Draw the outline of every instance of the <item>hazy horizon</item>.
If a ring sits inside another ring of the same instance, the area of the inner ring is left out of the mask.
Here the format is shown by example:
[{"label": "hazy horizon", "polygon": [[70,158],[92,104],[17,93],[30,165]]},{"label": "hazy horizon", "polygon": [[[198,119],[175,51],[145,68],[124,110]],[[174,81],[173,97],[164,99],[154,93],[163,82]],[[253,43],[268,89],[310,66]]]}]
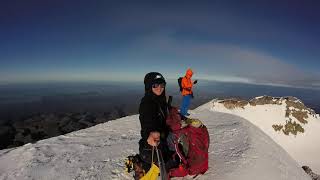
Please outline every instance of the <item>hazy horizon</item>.
[{"label": "hazy horizon", "polygon": [[[69,82],[51,82],[49,83],[20,84],[0,86],[0,117],[5,118],[0,121],[6,121],[11,117],[18,118],[19,114],[22,116],[29,114],[39,113],[62,112],[81,112],[88,111],[99,112],[108,111],[115,107],[122,108],[126,114],[134,114],[138,113],[138,107],[141,99],[144,94],[144,87],[143,82]],[[191,108],[194,108],[215,98],[239,97],[247,100],[255,97],[264,95],[275,96],[294,96],[300,99],[309,107],[313,109],[318,113],[320,112],[320,90],[270,86],[239,83],[225,83],[214,81],[205,81],[199,80],[199,83],[194,88],[194,93],[195,97],[192,101]],[[166,91],[166,96],[173,95],[173,104],[179,107],[181,100],[181,96],[178,87],[177,81],[168,80]]]}]

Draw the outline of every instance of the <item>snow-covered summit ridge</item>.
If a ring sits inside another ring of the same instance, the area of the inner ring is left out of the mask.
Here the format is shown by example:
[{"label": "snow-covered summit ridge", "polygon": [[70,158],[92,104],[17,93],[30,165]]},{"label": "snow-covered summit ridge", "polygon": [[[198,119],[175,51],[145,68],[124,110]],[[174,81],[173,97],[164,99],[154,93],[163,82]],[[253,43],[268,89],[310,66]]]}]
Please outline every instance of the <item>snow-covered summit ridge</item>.
[{"label": "snow-covered summit ridge", "polygon": [[[33,179],[127,179],[133,179],[132,175],[124,173],[124,167],[125,157],[138,152],[138,142],[140,138],[140,123],[137,115],[133,115],[63,135],[39,141],[33,144],[30,143],[20,147],[10,149],[0,150],[0,179],[6,180]],[[190,112],[192,118],[200,119],[207,126],[210,137],[209,158],[209,170],[203,175],[197,177],[196,179],[207,180],[215,179],[216,180],[244,180],[253,179],[268,180],[272,179],[295,180],[308,180],[310,178],[293,158],[269,137],[258,128],[243,118],[230,114],[211,111],[209,106],[202,106]],[[189,179],[185,177],[181,179]]]},{"label": "snow-covered summit ridge", "polygon": [[[272,115],[269,110],[273,108],[277,108],[278,112],[280,110],[280,117],[276,117],[283,119],[283,122],[276,122],[272,126],[275,131],[283,132],[286,135],[297,135],[300,133],[304,133],[305,130],[304,127],[309,121],[313,121],[315,119],[320,119],[319,114],[316,114],[315,111],[305,106],[302,101],[295,97],[278,97],[264,96],[260,96],[252,99],[248,101],[237,98],[233,98],[221,100],[214,100],[213,109],[218,111],[224,108],[230,110],[230,112],[235,113],[240,110],[249,111],[247,110],[253,111],[251,114],[257,113],[257,109],[265,109],[265,114]],[[220,103],[221,104],[225,107],[221,107]],[[258,113],[261,115],[261,112]]]},{"label": "snow-covered summit ridge", "polygon": [[228,113],[236,115],[244,118],[261,129],[263,131],[290,154],[301,166],[304,165],[310,166],[312,170],[319,174],[320,170],[320,161],[319,157],[320,147],[319,143],[315,143],[320,136],[320,116],[313,110],[305,106],[302,101],[294,97],[281,97],[261,96],[252,99],[248,101],[236,98],[226,99],[215,99],[200,108],[208,108],[213,111]]}]

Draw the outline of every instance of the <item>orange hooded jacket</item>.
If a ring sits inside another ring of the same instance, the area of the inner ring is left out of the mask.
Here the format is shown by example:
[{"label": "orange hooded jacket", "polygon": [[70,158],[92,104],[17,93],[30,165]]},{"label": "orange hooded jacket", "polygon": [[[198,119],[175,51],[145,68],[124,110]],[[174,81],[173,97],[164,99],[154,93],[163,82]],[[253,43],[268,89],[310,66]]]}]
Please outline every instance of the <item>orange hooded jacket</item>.
[{"label": "orange hooded jacket", "polygon": [[186,75],[182,78],[181,86],[182,84],[183,91],[182,89],[182,94],[183,96],[192,94],[193,93],[192,90],[193,84],[191,80],[192,74],[193,76],[193,72],[190,68],[186,71]]}]

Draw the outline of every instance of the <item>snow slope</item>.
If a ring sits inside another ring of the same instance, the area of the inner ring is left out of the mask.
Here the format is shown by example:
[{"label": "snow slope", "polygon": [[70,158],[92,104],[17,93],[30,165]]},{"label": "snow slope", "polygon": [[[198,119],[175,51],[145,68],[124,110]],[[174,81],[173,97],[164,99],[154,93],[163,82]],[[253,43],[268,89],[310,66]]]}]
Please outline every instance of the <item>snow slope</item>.
[{"label": "snow slope", "polygon": [[[124,173],[124,161],[126,156],[133,154],[138,151],[138,141],[140,137],[140,127],[138,115],[133,115],[85,129],[60,136],[40,141],[34,144],[27,144],[21,147],[3,150],[0,151],[0,179],[41,179],[45,180],[70,179],[133,179],[131,174]],[[201,119],[206,125],[210,134],[209,165],[209,170],[203,175],[197,177],[196,179],[221,180],[249,180],[247,179],[274,180],[278,179],[285,180],[299,180],[310,179],[308,175],[304,172],[297,162],[290,157],[280,146],[258,128],[239,116],[217,112],[214,112],[209,109],[210,105],[207,104],[191,112],[193,117]],[[188,177],[178,179],[188,179]]]},{"label": "snow slope", "polygon": [[[320,174],[320,160],[319,156],[320,150],[320,143],[317,142],[320,136],[320,122],[319,113],[314,116],[308,116],[307,120],[308,123],[302,125],[304,129],[305,133],[299,133],[295,136],[291,134],[288,136],[280,131],[276,132],[271,125],[278,124],[284,124],[289,118],[289,117],[285,117],[286,111],[286,103],[278,104],[269,104],[252,106],[248,104],[242,108],[229,109],[227,108],[217,100],[213,100],[205,105],[205,109],[210,109],[211,111],[227,113],[235,115],[242,117],[261,129],[264,132],[283,148],[286,151],[298,162],[300,166],[306,165],[310,167],[315,173]],[[295,117],[290,116],[291,119],[297,121]]]}]

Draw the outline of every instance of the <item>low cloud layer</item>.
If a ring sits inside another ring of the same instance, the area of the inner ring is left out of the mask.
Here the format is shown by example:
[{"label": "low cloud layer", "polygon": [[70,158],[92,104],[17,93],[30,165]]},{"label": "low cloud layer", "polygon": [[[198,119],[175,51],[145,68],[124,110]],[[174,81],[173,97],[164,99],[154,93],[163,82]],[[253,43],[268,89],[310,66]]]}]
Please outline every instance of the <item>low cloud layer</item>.
[{"label": "low cloud layer", "polygon": [[156,59],[162,59],[160,64],[167,64],[167,66],[171,66],[169,71],[179,71],[185,67],[193,67],[197,72],[197,76],[208,79],[226,81],[240,82],[262,84],[268,84],[289,86],[316,87],[320,80],[320,75],[316,72],[311,72],[296,65],[288,59],[277,57],[257,49],[244,48],[238,45],[230,44],[224,44],[187,40],[181,41],[171,37],[171,33],[165,32],[167,33],[158,33],[147,36],[132,44],[127,50],[130,56],[142,59],[150,59],[151,65],[153,60],[155,65],[158,63]]}]

